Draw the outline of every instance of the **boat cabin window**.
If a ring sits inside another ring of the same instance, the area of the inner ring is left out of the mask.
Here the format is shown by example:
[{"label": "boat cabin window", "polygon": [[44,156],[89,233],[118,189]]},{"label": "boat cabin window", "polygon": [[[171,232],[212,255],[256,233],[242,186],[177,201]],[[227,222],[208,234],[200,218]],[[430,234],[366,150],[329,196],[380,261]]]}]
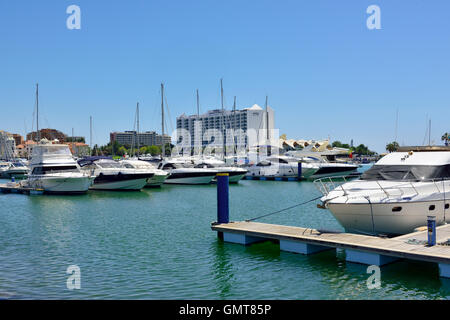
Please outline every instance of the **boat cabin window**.
[{"label": "boat cabin window", "polygon": [[73,165],[69,165],[65,166],[49,166],[39,167],[35,167],[32,172],[33,175],[39,175],[56,173],[61,172],[79,172],[77,166]]},{"label": "boat cabin window", "polygon": [[132,165],[128,163],[124,163],[122,164],[124,168],[129,168],[133,169],[136,168]]},{"label": "boat cabin window", "polygon": [[210,164],[206,163],[201,163],[196,165],[195,164],[194,168],[214,168],[214,166]]},{"label": "boat cabin window", "polygon": [[416,181],[436,179],[450,179],[450,164],[438,166],[424,165],[375,165],[371,168],[363,173],[360,180],[411,180]]},{"label": "boat cabin window", "polygon": [[267,161],[263,161],[259,162],[256,166],[270,166],[271,164],[271,162]]}]

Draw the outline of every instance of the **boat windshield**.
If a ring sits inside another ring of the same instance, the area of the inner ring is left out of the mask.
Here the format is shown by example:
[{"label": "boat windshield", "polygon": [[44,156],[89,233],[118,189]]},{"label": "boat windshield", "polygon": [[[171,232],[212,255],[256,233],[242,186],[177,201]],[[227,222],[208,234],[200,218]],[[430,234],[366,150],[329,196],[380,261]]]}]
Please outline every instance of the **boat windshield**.
[{"label": "boat windshield", "polygon": [[363,173],[360,180],[412,180],[418,181],[422,180],[441,179],[450,179],[450,164],[446,165],[437,166],[425,165],[375,165],[371,168]]},{"label": "boat windshield", "polygon": [[113,161],[110,161],[106,162],[100,162],[96,163],[102,168],[122,168],[122,166],[118,163]]},{"label": "boat windshield", "polygon": [[38,175],[47,174],[58,173],[65,172],[63,173],[74,172],[79,172],[79,169],[74,165],[69,165],[65,166],[53,166],[35,167],[32,172],[33,175]]}]

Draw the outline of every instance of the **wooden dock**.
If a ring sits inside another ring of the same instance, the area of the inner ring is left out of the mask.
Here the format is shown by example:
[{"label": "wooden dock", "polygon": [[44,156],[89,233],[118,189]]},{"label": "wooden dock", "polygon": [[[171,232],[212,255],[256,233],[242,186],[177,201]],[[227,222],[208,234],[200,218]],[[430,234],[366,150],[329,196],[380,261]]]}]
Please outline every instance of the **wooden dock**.
[{"label": "wooden dock", "polygon": [[212,230],[219,232],[224,241],[248,245],[255,242],[270,240],[277,240],[280,244],[280,250],[305,254],[311,254],[325,250],[340,248],[346,250],[346,261],[380,266],[400,259],[406,259],[438,263],[441,277],[450,278],[450,225],[436,227],[436,246],[427,246],[427,231],[421,231],[393,238],[385,238],[347,233],[323,231],[307,228],[244,221],[219,224],[215,223],[211,225]]},{"label": "wooden dock", "polygon": [[3,193],[14,193],[31,195],[36,194],[43,194],[44,190],[42,189],[31,188],[25,187],[17,183],[10,182],[5,184],[0,184],[0,192]]}]

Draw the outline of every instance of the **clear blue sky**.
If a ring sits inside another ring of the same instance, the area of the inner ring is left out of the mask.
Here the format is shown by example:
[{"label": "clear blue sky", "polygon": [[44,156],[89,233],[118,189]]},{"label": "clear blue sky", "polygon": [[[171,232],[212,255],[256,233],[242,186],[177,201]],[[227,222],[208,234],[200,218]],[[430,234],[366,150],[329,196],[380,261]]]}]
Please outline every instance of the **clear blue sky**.
[{"label": "clear blue sky", "polygon": [[[441,135],[450,129],[450,1],[379,1],[258,0],[146,1],[92,1],[82,0],[24,1],[0,1],[0,129],[23,134],[31,129],[36,81],[40,86],[41,127],[55,128],[69,134],[74,127],[75,135],[89,136],[89,115],[94,119],[94,143],[103,144],[109,141],[109,131],[133,129],[136,101],[141,103],[141,130],[160,130],[159,85],[164,81],[173,128],[177,114],[195,112],[195,89],[200,89],[201,111],[220,106],[220,78],[224,79],[226,108],[232,108],[233,96],[237,96],[238,107],[248,107],[255,103],[263,105],[266,94],[276,113],[276,126],[291,138],[328,138],[358,144],[363,143],[380,153],[395,136],[396,110],[399,109],[398,138],[400,144],[423,144],[428,118],[432,119],[432,139],[439,145]],[[71,3],[81,7],[81,30],[67,30],[66,25],[66,9]],[[377,4],[381,9],[381,30],[367,30],[367,6]]]}]

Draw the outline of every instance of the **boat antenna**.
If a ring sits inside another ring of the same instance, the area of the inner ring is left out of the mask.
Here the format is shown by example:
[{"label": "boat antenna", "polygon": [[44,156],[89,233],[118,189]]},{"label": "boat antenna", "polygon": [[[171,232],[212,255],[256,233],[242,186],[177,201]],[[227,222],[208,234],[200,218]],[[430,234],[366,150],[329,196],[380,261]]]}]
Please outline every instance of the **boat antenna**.
[{"label": "boat antenna", "polygon": [[165,154],[164,136],[164,85],[165,84],[161,83],[161,103],[162,121],[162,134],[161,138],[162,144],[162,153],[161,158],[162,160]]}]

